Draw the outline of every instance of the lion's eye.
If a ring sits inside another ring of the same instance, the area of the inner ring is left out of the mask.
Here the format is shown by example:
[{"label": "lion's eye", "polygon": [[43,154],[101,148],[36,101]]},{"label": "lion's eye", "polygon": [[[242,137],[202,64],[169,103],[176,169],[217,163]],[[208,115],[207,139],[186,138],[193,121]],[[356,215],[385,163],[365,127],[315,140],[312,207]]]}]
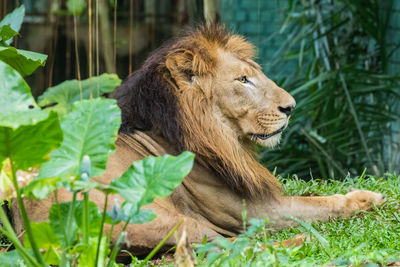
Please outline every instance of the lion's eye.
[{"label": "lion's eye", "polygon": [[249,81],[246,76],[242,76],[236,80],[240,81],[242,83],[248,83]]}]

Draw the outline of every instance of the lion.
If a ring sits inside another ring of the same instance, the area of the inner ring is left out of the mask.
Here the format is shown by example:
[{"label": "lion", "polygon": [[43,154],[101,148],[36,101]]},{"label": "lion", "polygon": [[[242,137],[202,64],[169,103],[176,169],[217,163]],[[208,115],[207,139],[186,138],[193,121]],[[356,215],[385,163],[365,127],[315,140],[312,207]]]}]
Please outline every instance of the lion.
[{"label": "lion", "polygon": [[[347,218],[357,211],[370,209],[374,205],[380,206],[385,200],[383,195],[370,191],[356,190],[348,193],[328,196],[286,196],[278,180],[262,165],[258,162],[254,150],[255,144],[267,147],[278,146],[282,134],[296,105],[295,101],[291,95],[278,86],[263,73],[261,67],[254,61],[255,47],[242,36],[230,33],[221,26],[202,26],[164,44],[150,55],[141,68],[128,77],[117,90],[115,97],[122,112],[122,123],[116,146],[116,152],[110,156],[105,173],[95,180],[105,184],[118,177],[134,162],[150,155],[159,156],[167,153],[176,155],[186,150],[196,153],[194,168],[170,196],[163,199],[156,199],[154,203],[145,207],[155,211],[158,217],[150,223],[139,225],[132,224],[127,227],[126,244],[137,255],[145,253],[156,246],[176,224],[182,220],[191,243],[200,243],[205,235],[211,241],[218,237],[233,237],[243,232],[242,212],[244,199],[248,218],[269,218],[268,228],[280,229],[295,226],[296,222],[286,215],[290,215],[307,222],[328,220],[335,217]],[[31,220],[44,220],[53,199],[49,198],[39,204],[34,201],[26,201]],[[92,192],[90,198],[102,208],[105,202],[103,193]],[[71,196],[68,192],[59,190],[58,201],[69,201]],[[120,233],[122,226],[118,225],[114,230],[114,241]],[[175,238],[166,242],[166,247],[175,245]],[[113,203],[109,203],[109,210]]]}]

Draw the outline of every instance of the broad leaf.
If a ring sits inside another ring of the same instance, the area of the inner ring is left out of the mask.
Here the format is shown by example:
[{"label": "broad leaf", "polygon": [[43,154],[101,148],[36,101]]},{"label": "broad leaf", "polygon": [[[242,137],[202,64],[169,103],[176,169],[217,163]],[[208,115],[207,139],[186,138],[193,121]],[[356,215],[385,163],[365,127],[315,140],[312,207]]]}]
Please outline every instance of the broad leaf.
[{"label": "broad leaf", "polygon": [[[70,245],[76,240],[76,236],[78,233],[82,233],[83,229],[82,223],[83,209],[83,202],[84,201],[80,200],[75,202],[74,212],[72,222],[71,220],[72,225],[67,226],[67,219],[68,215],[72,202],[65,202],[57,204],[53,204],[50,210],[49,217],[51,227],[55,234],[63,244],[65,239],[63,234],[66,234]],[[100,229],[101,219],[101,214],[97,206],[94,202],[89,201],[89,231],[88,233],[90,237],[97,237]],[[70,232],[67,231],[67,227],[70,227]]]},{"label": "broad leaf", "polygon": [[67,219],[70,207],[72,202],[65,202],[61,203],[52,205],[49,212],[49,217],[50,225],[52,230],[59,240],[62,245],[62,247],[66,247],[65,240],[65,234],[69,244],[76,240],[76,236],[78,231],[78,227],[75,219],[71,220],[71,224],[68,226],[70,231],[66,231],[67,227]]},{"label": "broad leaf", "polygon": [[6,45],[7,43],[5,41],[10,39],[19,33],[15,31],[14,31],[11,27],[7,25],[2,25],[4,26],[0,27],[0,44]]},{"label": "broad leaf", "polygon": [[48,160],[47,155],[52,149],[58,147],[62,140],[62,134],[59,123],[57,114],[55,112],[51,112],[48,116],[48,118],[32,125],[24,125],[14,130],[14,129],[6,127],[0,127],[0,163],[6,158],[10,158],[15,167],[16,170],[28,170],[28,168],[42,163]]},{"label": "broad leaf", "polygon": [[0,252],[0,258],[1,266],[4,267],[17,267],[26,266],[23,262],[22,258],[19,255],[17,250],[16,249],[8,252]]},{"label": "broad leaf", "polygon": [[145,209],[137,210],[137,206],[131,203],[125,201],[122,205],[122,209],[118,205],[114,205],[110,211],[107,211],[106,223],[111,224],[117,224],[123,221],[129,221],[129,223],[137,224],[141,224],[149,222],[155,219],[157,216],[153,210]]},{"label": "broad leaf", "polygon": [[172,192],[182,181],[185,176],[188,175],[193,166],[194,154],[190,152],[185,152],[178,156],[165,155],[161,157],[156,157],[150,156],[140,161],[134,162],[130,168],[119,178],[115,179],[110,183],[110,187],[118,192],[126,201],[131,202],[137,211],[141,206],[152,203],[155,198],[158,197],[162,198],[172,193]]},{"label": "broad leaf", "polygon": [[55,190],[62,181],[62,179],[58,177],[43,178],[39,178],[37,177],[26,186],[22,188],[22,191],[25,197],[37,199],[45,199],[49,194]]},{"label": "broad leaf", "polygon": [[[0,41],[2,41],[9,45],[12,41],[12,37],[18,33],[21,27],[25,13],[25,9],[24,5],[21,5],[20,7],[13,10],[10,14],[6,15],[2,21],[0,23]],[[9,28],[10,29],[16,33],[12,35],[13,36],[10,36],[10,32]]]},{"label": "broad leaf", "polygon": [[[33,235],[37,245],[40,249],[47,264],[58,265],[60,261],[60,254],[61,246],[56,235],[54,233],[49,223],[47,222],[35,223],[37,222],[30,222]],[[26,248],[31,248],[31,245],[27,236],[25,233],[24,238],[24,244]]]},{"label": "broad leaf", "polygon": [[120,125],[120,111],[115,100],[107,99],[92,99],[75,103],[72,111],[64,119],[61,124],[64,135],[64,139],[60,147],[50,154],[50,161],[41,166],[39,177],[59,177],[63,178],[78,177],[80,174],[82,160],[85,155],[89,156],[91,163],[90,177],[99,176],[104,172],[109,154],[113,152],[115,147],[114,142],[117,137],[117,132]]},{"label": "broad leaf", "polygon": [[0,104],[0,126],[10,127],[15,129],[22,125],[32,125],[48,117],[48,111],[42,111],[37,105],[31,94],[29,87],[18,72],[4,62],[0,61]]},{"label": "broad leaf", "polygon": [[125,213],[127,217],[126,218],[124,221],[127,221],[129,218],[129,223],[136,224],[142,224],[153,221],[157,216],[155,212],[153,210],[145,209],[140,209],[135,215],[131,216],[130,213],[133,212],[133,207],[134,207],[131,203],[127,203],[128,205],[132,205],[131,207],[127,206],[124,207],[124,204],[123,207],[124,213]]},{"label": "broad leaf", "polygon": [[[88,203],[89,219],[89,229],[88,235],[92,237],[98,236],[99,230],[100,230],[101,218],[101,214],[99,210],[97,205],[93,202],[89,201]],[[82,221],[83,215],[83,201],[78,201],[76,202],[75,211],[75,219],[79,229],[83,231]]]},{"label": "broad leaf", "polygon": [[[104,235],[101,240],[100,244],[98,244],[98,239],[97,237],[93,238],[89,238],[89,244],[90,245],[85,248],[84,249],[80,255],[79,260],[78,267],[96,266],[99,267],[104,266],[104,260],[109,252],[109,247],[107,243],[107,239]],[[99,254],[99,258],[100,260],[98,264],[95,262],[96,258],[97,246],[100,246]],[[114,266],[118,266],[116,265],[111,265]]]},{"label": "broad leaf", "polygon": [[50,108],[56,111],[61,114],[64,114],[71,110],[73,103],[83,99],[97,98],[101,96],[105,93],[112,92],[116,87],[120,85],[121,81],[116,74],[102,74],[102,75],[84,80],[80,82],[77,80],[72,80],[66,81],[60,84],[53,87],[48,88],[44,94],[40,96],[38,102],[40,106],[43,106],[56,103],[56,105]]},{"label": "broad leaf", "polygon": [[8,46],[0,46],[0,60],[3,61],[11,66],[16,70],[23,76],[31,75],[39,66],[44,66],[48,55],[46,55],[39,53],[18,49]]}]

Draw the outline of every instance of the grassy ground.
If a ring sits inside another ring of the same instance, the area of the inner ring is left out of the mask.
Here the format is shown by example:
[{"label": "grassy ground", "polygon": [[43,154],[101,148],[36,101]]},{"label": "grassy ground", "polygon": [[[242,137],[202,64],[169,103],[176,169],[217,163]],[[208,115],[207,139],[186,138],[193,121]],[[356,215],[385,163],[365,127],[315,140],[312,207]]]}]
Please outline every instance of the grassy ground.
[{"label": "grassy ground", "polygon": [[[252,225],[247,228],[247,232],[231,242],[226,239],[221,239],[216,242],[203,245],[196,245],[196,261],[199,266],[326,266],[376,266],[400,264],[400,176],[389,174],[382,178],[370,176],[358,178],[347,178],[344,182],[336,181],[315,180],[307,182],[300,180],[295,177],[290,179],[281,179],[288,195],[328,195],[338,193],[345,193],[354,188],[371,190],[385,194],[388,200],[384,205],[369,212],[360,212],[348,220],[340,219],[334,219],[329,222],[308,224],[294,228],[281,231],[265,231],[265,220],[251,220]],[[292,239],[298,233],[305,233],[311,237],[311,241],[306,241],[302,246],[287,248],[272,245],[273,241]],[[161,260],[156,263],[163,265]],[[164,261],[165,265],[171,265]]]},{"label": "grassy ground", "polygon": [[[400,264],[400,176],[389,174],[382,178],[378,178],[371,176],[356,178],[347,178],[344,182],[316,180],[307,182],[297,179],[282,179],[288,195],[328,195],[338,193],[345,193],[354,188],[371,190],[385,194],[388,200],[384,205],[369,212],[360,212],[348,220],[340,219],[334,219],[325,223],[315,223],[311,225],[305,224],[296,228],[275,232],[267,232],[263,230],[264,221],[258,220],[252,220],[253,224],[246,233],[232,243],[220,239],[216,245],[212,244],[200,245],[197,251],[197,263],[204,266],[214,265],[219,266],[312,266],[328,265],[375,266]],[[273,240],[283,240],[292,238],[298,233],[308,233],[312,239],[301,246],[292,248],[287,248],[271,246]]]}]

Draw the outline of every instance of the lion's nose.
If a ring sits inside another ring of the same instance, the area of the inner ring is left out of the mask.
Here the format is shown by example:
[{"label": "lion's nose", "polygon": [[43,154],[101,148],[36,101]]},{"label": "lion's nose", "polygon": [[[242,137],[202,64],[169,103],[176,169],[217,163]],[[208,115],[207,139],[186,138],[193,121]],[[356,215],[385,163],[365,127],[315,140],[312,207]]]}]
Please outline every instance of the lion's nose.
[{"label": "lion's nose", "polygon": [[287,115],[288,116],[290,115],[295,108],[295,105],[289,105],[285,107],[283,107],[279,106],[278,108],[280,112],[281,112]]}]

